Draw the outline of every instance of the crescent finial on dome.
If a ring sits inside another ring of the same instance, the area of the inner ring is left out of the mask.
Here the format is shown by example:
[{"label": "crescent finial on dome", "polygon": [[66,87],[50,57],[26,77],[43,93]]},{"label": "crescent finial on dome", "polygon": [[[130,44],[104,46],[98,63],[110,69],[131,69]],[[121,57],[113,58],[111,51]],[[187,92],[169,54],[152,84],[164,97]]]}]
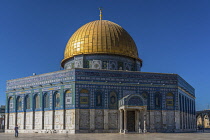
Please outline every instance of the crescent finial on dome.
[{"label": "crescent finial on dome", "polygon": [[99,17],[100,15],[100,20],[102,20],[102,10],[103,10],[101,6],[99,9],[100,13],[100,14]]}]

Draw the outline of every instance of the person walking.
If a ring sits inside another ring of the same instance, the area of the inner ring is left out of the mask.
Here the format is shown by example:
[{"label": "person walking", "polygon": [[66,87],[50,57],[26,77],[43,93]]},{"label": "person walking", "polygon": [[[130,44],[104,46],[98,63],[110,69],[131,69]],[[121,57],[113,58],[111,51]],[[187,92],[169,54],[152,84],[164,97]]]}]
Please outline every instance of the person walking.
[{"label": "person walking", "polygon": [[15,131],[15,137],[18,137],[18,125],[16,125],[14,129]]}]

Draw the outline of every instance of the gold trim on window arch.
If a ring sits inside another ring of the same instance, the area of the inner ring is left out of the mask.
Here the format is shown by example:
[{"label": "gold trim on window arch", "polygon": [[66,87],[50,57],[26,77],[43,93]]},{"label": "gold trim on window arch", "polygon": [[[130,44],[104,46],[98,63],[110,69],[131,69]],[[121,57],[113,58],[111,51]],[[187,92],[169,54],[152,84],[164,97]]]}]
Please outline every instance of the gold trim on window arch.
[{"label": "gold trim on window arch", "polygon": [[65,93],[65,94],[72,93],[70,90],[66,90]]}]

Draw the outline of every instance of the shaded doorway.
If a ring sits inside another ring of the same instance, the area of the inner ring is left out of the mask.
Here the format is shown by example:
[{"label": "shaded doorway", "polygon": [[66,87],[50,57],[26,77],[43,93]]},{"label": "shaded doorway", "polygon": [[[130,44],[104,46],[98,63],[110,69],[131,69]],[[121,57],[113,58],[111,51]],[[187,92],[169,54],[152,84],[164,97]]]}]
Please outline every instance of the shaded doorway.
[{"label": "shaded doorway", "polygon": [[135,111],[128,111],[127,114],[127,128],[128,132],[135,132]]}]

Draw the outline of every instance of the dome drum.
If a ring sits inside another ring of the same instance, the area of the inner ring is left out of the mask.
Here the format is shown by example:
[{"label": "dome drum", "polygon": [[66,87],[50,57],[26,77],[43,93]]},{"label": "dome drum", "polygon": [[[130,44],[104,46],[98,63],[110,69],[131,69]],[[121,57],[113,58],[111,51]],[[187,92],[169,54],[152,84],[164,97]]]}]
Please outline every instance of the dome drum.
[{"label": "dome drum", "polygon": [[74,57],[69,60],[67,60],[64,66],[64,69],[83,68],[98,69],[117,70],[137,71],[140,71],[141,67],[141,63],[138,61],[132,58],[123,56],[115,55],[97,54],[93,54],[91,55],[79,55]]}]

